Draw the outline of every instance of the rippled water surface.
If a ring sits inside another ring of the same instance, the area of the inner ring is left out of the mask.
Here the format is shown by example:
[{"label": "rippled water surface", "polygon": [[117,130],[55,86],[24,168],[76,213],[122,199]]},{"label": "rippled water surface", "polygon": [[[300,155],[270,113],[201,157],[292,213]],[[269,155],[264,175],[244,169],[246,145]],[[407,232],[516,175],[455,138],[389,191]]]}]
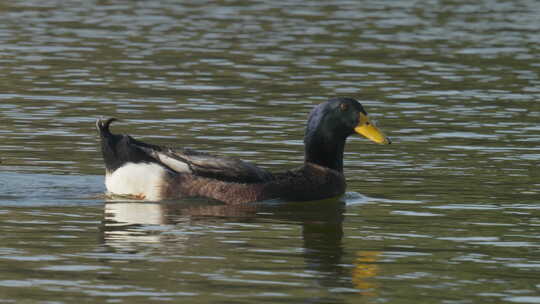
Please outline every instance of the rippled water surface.
[{"label": "rippled water surface", "polygon": [[[534,0],[430,1],[172,1],[43,1],[23,0],[0,3],[0,208],[0,303],[388,303],[540,303],[540,60],[540,6]],[[349,139],[345,159],[348,193],[339,199],[304,204],[276,201],[229,208],[199,199],[155,204],[104,200],[103,167],[93,124],[97,117],[120,117],[114,129],[156,144],[168,143],[249,160],[276,172],[302,164],[302,133],[307,113],[316,104],[336,95],[356,96],[396,144],[381,147],[359,138]]]}]

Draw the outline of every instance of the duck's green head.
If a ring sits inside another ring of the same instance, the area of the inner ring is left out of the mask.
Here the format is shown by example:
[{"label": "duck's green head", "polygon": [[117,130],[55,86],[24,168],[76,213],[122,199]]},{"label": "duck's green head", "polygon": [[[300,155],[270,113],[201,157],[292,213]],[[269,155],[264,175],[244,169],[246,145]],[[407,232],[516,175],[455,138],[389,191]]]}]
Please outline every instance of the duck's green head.
[{"label": "duck's green head", "polygon": [[359,102],[352,98],[333,98],[315,107],[312,111],[309,116],[304,139],[305,145],[305,152],[306,161],[313,162],[342,172],[344,143],[347,137],[356,133],[362,135],[376,143],[383,144],[391,144],[390,139],[370,121],[367,113]]}]

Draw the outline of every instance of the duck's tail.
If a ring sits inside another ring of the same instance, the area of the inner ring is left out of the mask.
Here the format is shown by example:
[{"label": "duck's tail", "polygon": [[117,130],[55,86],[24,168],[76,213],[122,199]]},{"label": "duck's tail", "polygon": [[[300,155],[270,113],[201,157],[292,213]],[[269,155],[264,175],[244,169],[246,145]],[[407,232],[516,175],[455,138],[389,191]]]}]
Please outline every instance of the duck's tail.
[{"label": "duck's tail", "polygon": [[123,166],[130,163],[146,163],[157,162],[144,148],[152,146],[136,140],[125,134],[115,134],[110,131],[110,126],[113,121],[117,121],[117,118],[110,118],[105,120],[99,119],[96,122],[96,127],[99,133],[101,141],[101,150],[107,172],[110,173]]},{"label": "duck's tail", "polygon": [[107,172],[111,172],[122,166],[128,160],[124,155],[123,151],[127,145],[122,144],[123,135],[113,134],[109,128],[112,122],[118,120],[115,118],[109,118],[105,120],[101,119],[96,119],[96,127],[98,131],[101,140],[101,150]]},{"label": "duck's tail", "polygon": [[109,129],[111,123],[115,121],[118,121],[118,119],[112,117],[105,120],[99,119],[96,120],[96,127],[99,133],[102,138],[104,137],[111,136],[112,134]]}]

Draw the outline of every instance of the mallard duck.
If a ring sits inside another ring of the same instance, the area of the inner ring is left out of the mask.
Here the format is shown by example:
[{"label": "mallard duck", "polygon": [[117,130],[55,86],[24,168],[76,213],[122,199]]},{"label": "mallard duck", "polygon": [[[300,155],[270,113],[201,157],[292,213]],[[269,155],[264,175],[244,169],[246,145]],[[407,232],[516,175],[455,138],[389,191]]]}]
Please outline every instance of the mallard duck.
[{"label": "mallard duck", "polygon": [[346,183],[343,171],[343,158],[345,142],[348,136],[358,133],[379,144],[391,144],[390,140],[370,121],[366,112],[361,104],[353,98],[333,98],[316,106],[309,115],[304,137],[305,151],[305,160],[303,165],[296,169],[281,173],[273,173],[242,160],[228,157],[220,157],[187,149],[179,149],[145,143],[126,135],[110,133],[110,124],[117,119],[97,120],[96,124],[101,140],[101,148],[106,170],[105,184],[108,192],[117,195],[127,195],[139,199],[153,201],[191,197],[201,197],[208,198],[228,204],[238,204],[278,198],[293,201],[317,200],[339,196],[345,192]]}]

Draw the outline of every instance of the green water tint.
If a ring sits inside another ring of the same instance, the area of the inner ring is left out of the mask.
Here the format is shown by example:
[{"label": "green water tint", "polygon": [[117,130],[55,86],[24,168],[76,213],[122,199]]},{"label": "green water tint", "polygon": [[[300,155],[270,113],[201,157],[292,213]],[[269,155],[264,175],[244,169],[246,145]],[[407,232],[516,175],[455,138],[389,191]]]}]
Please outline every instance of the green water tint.
[{"label": "green water tint", "polygon": [[[179,3],[167,1],[131,3],[22,1],[0,5],[3,15],[0,25],[0,161],[0,223],[4,235],[0,253],[0,302],[57,303],[88,302],[147,303],[151,302],[250,303],[256,301],[302,303],[434,303],[539,302],[539,213],[540,99],[537,53],[539,8],[533,0],[508,2],[454,3],[377,2],[295,3]],[[155,144],[170,144],[241,158],[277,172],[296,167],[303,161],[303,131],[308,112],[316,104],[336,95],[355,96],[394,142],[388,146],[375,145],[359,137],[351,137],[346,147],[345,167],[349,193],[335,200],[302,204],[276,201],[247,207],[227,208],[199,199],[156,204],[110,201],[104,196],[103,167],[94,127],[95,118],[113,116],[123,120],[114,129]]]}]

